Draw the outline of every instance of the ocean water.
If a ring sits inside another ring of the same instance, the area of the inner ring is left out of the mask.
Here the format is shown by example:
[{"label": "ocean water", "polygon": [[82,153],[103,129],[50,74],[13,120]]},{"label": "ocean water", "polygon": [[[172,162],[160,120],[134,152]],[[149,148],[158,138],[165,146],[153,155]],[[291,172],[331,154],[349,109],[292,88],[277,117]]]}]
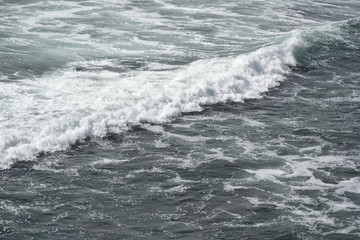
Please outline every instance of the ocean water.
[{"label": "ocean water", "polygon": [[56,0],[0,0],[0,239],[287,239],[360,239],[360,2],[356,0],[292,0],[288,1],[242,0]]}]

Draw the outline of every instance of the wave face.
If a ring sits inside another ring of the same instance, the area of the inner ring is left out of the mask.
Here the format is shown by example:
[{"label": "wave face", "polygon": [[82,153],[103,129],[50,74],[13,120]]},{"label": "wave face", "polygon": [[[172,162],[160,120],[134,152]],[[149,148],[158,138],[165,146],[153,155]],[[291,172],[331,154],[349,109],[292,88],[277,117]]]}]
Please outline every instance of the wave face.
[{"label": "wave face", "polygon": [[116,64],[110,61],[86,61],[71,63],[69,67],[31,80],[20,80],[15,84],[5,84],[0,93],[8,100],[1,114],[11,121],[3,121],[1,127],[2,145],[0,158],[3,168],[9,167],[14,161],[31,159],[41,152],[52,152],[66,149],[77,141],[90,137],[103,137],[110,131],[117,132],[126,129],[128,125],[136,125],[143,122],[158,123],[165,123],[185,112],[202,111],[202,105],[216,104],[220,102],[233,101],[238,102],[251,98],[260,98],[262,94],[282,81],[289,70],[290,65],[294,66],[296,62],[293,55],[294,49],[305,45],[299,37],[294,36],[282,43],[274,46],[262,48],[249,54],[234,57],[199,60],[175,70],[155,69],[151,66],[145,66],[148,70],[138,70],[127,73],[120,73],[107,70],[97,70],[105,66],[116,68]]},{"label": "wave face", "polygon": [[[186,112],[202,111],[202,105],[231,101],[240,102],[245,99],[257,98],[284,79],[290,67],[295,65],[294,51],[305,45],[298,32],[275,34],[270,31],[259,34],[257,26],[246,25],[237,27],[233,24],[246,19],[237,9],[231,10],[227,4],[214,10],[210,3],[209,11],[179,6],[159,1],[148,7],[131,3],[119,3],[108,1],[101,3],[63,2],[59,5],[51,2],[34,1],[21,4],[4,4],[7,12],[4,22],[2,45],[1,105],[0,142],[0,167],[4,169],[19,160],[31,160],[41,153],[60,151],[88,137],[104,137],[107,133],[126,130],[128,125],[137,125],[143,122],[158,123],[168,122]],[[113,16],[104,19],[103,15],[113,7]],[[264,11],[250,4],[254,11]],[[204,19],[197,19],[200,13],[205,14]],[[175,15],[180,19],[170,22]],[[232,23],[230,28],[221,25]]]}]

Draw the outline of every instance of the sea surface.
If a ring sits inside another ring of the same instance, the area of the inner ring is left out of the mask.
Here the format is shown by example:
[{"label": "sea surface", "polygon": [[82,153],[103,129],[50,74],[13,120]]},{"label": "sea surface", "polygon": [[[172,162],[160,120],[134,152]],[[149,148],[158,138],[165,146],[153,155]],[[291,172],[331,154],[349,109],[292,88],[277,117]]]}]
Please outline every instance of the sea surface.
[{"label": "sea surface", "polygon": [[360,239],[360,0],[348,0],[133,0],[0,0],[0,239],[166,239],[313,240],[330,239],[353,240]]}]

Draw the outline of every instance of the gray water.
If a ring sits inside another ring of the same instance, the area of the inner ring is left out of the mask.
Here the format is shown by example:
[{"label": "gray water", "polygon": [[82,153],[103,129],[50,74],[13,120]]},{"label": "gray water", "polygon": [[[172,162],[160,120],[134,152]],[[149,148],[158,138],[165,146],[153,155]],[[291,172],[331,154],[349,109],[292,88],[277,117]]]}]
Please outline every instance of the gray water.
[{"label": "gray water", "polygon": [[5,239],[354,239],[360,239],[360,165],[359,161],[360,137],[360,57],[360,5],[358,1],[260,1],[109,1],[6,1],[0,1],[0,188],[0,238]]}]

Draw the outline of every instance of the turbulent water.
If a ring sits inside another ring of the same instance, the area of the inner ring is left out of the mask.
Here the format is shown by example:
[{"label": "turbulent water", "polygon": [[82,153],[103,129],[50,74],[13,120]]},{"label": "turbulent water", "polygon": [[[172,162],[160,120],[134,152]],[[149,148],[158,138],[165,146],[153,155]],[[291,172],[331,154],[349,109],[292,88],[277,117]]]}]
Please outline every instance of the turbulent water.
[{"label": "turbulent water", "polygon": [[241,0],[132,0],[0,0],[0,239],[299,239],[360,239],[360,2],[356,0],[293,0],[289,1]]}]

